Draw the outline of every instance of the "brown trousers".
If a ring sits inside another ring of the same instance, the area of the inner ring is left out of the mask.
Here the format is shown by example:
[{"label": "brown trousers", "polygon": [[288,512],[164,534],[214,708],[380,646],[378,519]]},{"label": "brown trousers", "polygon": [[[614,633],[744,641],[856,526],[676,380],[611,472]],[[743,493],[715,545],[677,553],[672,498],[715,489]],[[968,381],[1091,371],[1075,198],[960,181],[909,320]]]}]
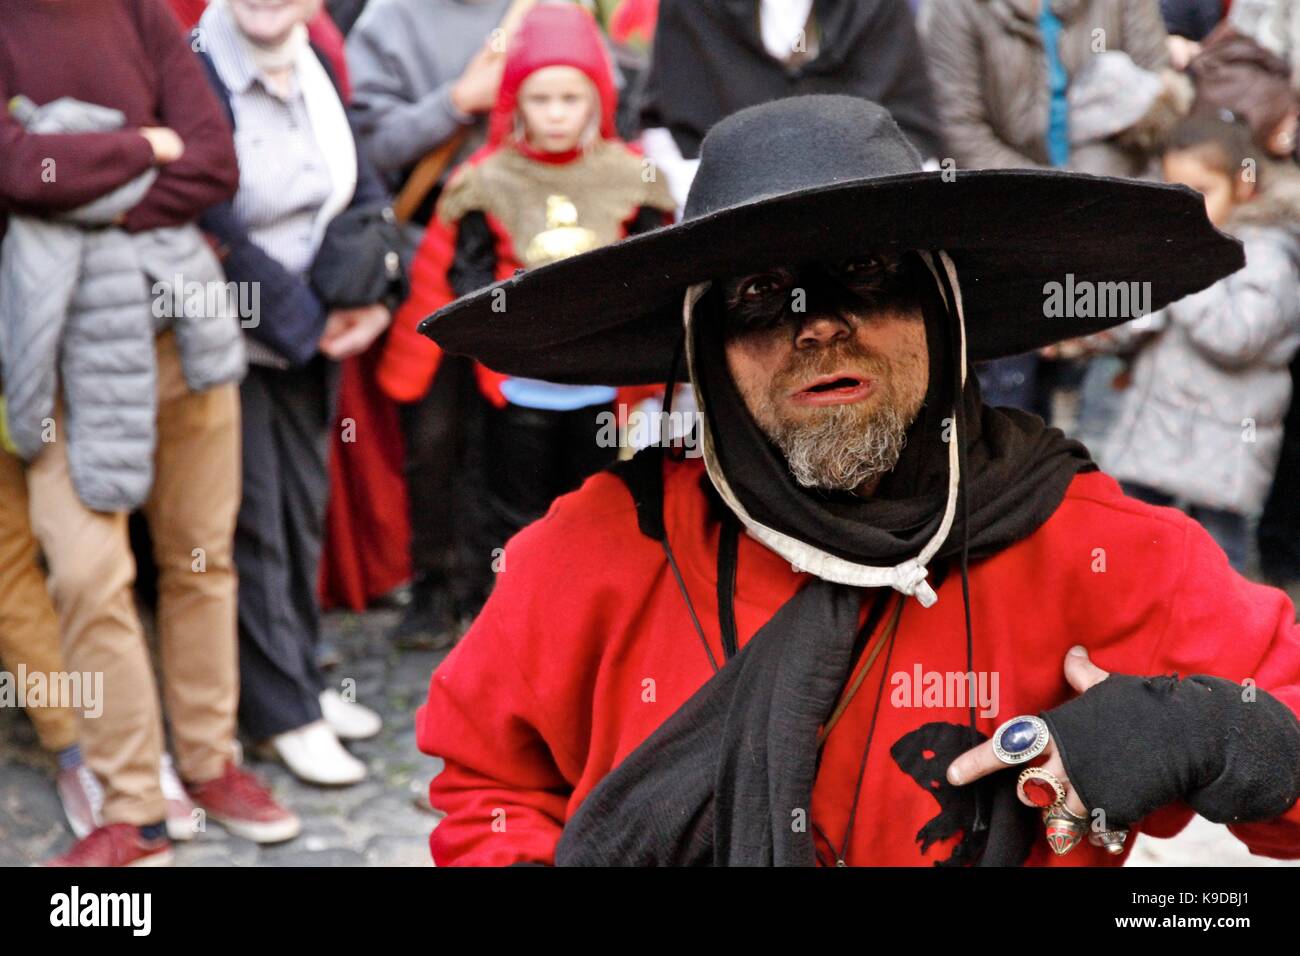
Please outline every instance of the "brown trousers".
[{"label": "brown trousers", "polygon": [[[23,463],[16,457],[0,449],[0,664],[14,674],[24,667],[27,673],[57,674],[64,670],[59,638],[58,621],[46,589],[45,577],[38,563],[38,545],[30,524],[27,487]],[[77,742],[78,732],[75,712],[66,706],[29,707],[27,711],[42,746],[53,753]]]},{"label": "brown trousers", "polygon": [[[237,387],[228,384],[197,394],[184,383],[175,337],[169,332],[157,337],[158,389],[157,439],[152,490],[143,510],[150,527],[159,574],[158,622],[164,698],[181,778],[196,783],[216,778],[234,754],[237,697],[236,580],[231,551],[240,492],[239,412]],[[127,514],[95,512],[85,507],[73,489],[59,411],[55,414],[55,438],[28,468],[31,522],[49,565],[49,587],[59,616],[65,666],[71,671],[103,673],[104,699],[102,716],[81,721],[81,746],[87,762],[105,785],[104,822],[156,823],[166,816],[159,784],[162,726],[150,655],[133,600],[135,566],[128,539]]]}]

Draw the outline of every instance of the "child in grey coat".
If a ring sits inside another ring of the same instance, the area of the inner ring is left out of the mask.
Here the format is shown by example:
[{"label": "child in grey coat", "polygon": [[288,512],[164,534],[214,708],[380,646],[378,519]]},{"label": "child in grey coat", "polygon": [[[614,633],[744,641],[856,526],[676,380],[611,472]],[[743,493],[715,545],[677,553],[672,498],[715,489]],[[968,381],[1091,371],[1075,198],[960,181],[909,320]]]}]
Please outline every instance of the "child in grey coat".
[{"label": "child in grey coat", "polygon": [[1221,117],[1188,118],[1176,129],[1162,160],[1165,178],[1203,192],[1210,221],[1244,241],[1247,265],[1209,288],[1120,328],[1112,335],[1111,347],[1138,344],[1118,419],[1099,455],[1104,468],[1122,482],[1128,494],[1157,504],[1179,504],[1206,526],[1239,571],[1247,562],[1250,520],[1260,513],[1276,467],[1292,385],[1287,367],[1300,342],[1300,205],[1296,193],[1256,181],[1258,171],[1246,129]]}]

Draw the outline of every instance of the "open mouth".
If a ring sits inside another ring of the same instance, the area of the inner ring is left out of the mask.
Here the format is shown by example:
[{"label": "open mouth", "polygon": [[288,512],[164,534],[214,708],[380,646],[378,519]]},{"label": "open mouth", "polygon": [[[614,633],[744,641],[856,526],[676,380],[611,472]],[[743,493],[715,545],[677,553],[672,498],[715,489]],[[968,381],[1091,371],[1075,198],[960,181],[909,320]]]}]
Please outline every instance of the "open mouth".
[{"label": "open mouth", "polygon": [[812,405],[845,404],[863,400],[871,393],[874,383],[870,379],[847,374],[833,374],[818,378],[792,394],[791,398],[798,404]]},{"label": "open mouth", "polygon": [[817,393],[830,391],[841,388],[854,388],[861,384],[861,380],[851,377],[841,377],[827,382],[821,382],[809,387],[806,391]]}]

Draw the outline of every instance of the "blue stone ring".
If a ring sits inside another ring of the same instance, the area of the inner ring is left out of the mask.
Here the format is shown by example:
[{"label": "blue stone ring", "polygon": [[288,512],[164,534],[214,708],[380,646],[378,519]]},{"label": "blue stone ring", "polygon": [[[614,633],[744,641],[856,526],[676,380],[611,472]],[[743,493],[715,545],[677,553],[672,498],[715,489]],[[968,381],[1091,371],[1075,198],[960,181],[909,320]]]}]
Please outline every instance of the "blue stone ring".
[{"label": "blue stone ring", "polygon": [[1047,725],[1041,718],[1031,715],[1021,715],[1008,720],[997,729],[991,739],[995,755],[1002,763],[1012,766],[1024,763],[1040,755],[1045,749],[1050,739]]}]

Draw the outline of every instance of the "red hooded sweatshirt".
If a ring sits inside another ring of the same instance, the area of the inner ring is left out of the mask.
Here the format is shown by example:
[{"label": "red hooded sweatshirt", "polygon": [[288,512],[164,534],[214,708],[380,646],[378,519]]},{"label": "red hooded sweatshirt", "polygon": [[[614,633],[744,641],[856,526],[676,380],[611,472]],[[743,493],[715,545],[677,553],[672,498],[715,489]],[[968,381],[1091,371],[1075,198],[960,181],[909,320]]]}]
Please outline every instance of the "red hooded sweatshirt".
[{"label": "red hooded sweatshirt", "polygon": [[[435,672],[416,723],[420,749],[446,761],[430,788],[431,805],[447,814],[430,837],[437,865],[501,865],[524,861],[551,862],[563,826],[593,787],[695,692],[713,673],[660,545],[639,531],[632,497],[620,478],[604,472],[556,502],[548,514],[509,542],[494,592],[470,632]],[[1231,569],[1221,549],[1198,524],[1175,509],[1154,507],[1126,497],[1111,476],[1092,471],[1075,477],[1058,509],[1034,534],[969,566],[975,673],[998,674],[997,713],[980,708],[977,728],[987,736],[1013,715],[1039,713],[1075,696],[1061,670],[1067,649],[1081,643],[1101,669],[1137,675],[1209,673],[1239,682],[1249,678],[1300,714],[1300,635],[1293,606],[1283,592],[1249,582]],[[930,693],[936,678],[967,670],[961,577],[952,572],[937,589],[938,603],[927,609],[910,600],[902,611],[886,678],[882,654],[829,736],[814,787],[811,819],[837,848],[845,828],[877,691],[886,679],[847,860],[848,865],[931,865],[950,857],[961,836],[942,827],[947,760],[927,753],[922,771],[905,772],[890,749],[924,724],[967,725],[968,711]],[[699,460],[666,465],[664,521],[679,567],[716,659],[723,660],[716,594],[717,524],[700,483],[707,480]],[[743,533],[740,538],[735,605],[741,647],[809,577]],[[1273,821],[1230,826],[1256,854],[1300,859],[1300,803]],[[1057,858],[1043,839],[1035,843],[1028,865],[1119,865],[1128,853],[1114,858],[1086,843]],[[1134,830],[1169,837],[1190,821],[1192,809],[1176,803],[1149,815]]]},{"label": "red hooded sweatshirt", "polygon": [[[470,190],[471,167],[480,167],[504,150],[514,150],[536,164],[566,167],[585,158],[583,148],[564,153],[544,153],[515,138],[517,99],[521,85],[534,72],[548,66],[569,66],[581,70],[594,84],[600,101],[599,138],[617,146],[623,155],[606,158],[627,170],[614,187],[616,197],[584,180],[576,165],[568,192],[580,208],[586,200],[618,205],[621,228],[607,238],[612,241],[627,234],[627,226],[645,205],[662,209],[666,218],[674,208],[671,197],[663,183],[644,180],[637,151],[618,140],[614,120],[617,98],[611,65],[598,27],[589,12],[573,4],[540,5],[528,13],[511,41],[496,102],[490,116],[487,143],[450,176],[437,213],[429,224],[411,267],[411,295],[394,316],[378,371],[379,386],[396,401],[411,402],[423,396],[436,373],[442,355],[435,343],[415,331],[421,320],[455,298],[447,273],[456,256],[457,216],[448,213],[448,200]],[[512,227],[495,212],[528,200],[524,192],[535,185],[527,177],[494,171],[483,178],[483,190],[495,194],[493,203],[469,207],[484,211],[496,241],[496,279],[508,278],[525,265],[519,248],[527,247],[529,236],[512,235]],[[506,403],[497,386],[504,377],[481,368],[480,381],[486,396],[500,407]]]}]

